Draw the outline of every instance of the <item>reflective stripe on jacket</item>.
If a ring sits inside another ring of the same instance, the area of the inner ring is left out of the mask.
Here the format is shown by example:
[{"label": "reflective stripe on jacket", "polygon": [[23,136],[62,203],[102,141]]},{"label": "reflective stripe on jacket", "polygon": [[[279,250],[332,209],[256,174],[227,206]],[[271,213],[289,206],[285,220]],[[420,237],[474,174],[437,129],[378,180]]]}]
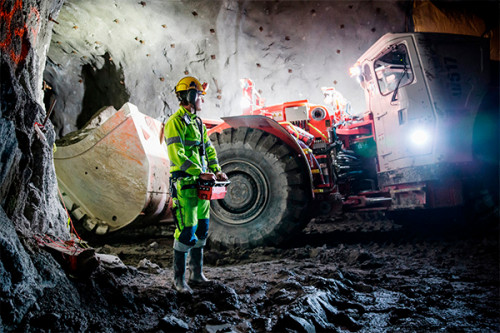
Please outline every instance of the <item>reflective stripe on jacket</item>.
[{"label": "reflective stripe on jacket", "polygon": [[[164,132],[167,146],[168,155],[171,162],[170,172],[181,171],[185,172],[190,175],[197,176],[202,173],[202,164],[199,151],[201,143],[201,136],[196,119],[196,115],[188,112],[182,105],[179,110],[169,118],[165,126]],[[221,170],[217,160],[216,152],[208,137],[205,125],[203,123],[203,130],[204,134],[203,141],[206,152],[205,156],[206,164],[211,171],[215,173]]]}]

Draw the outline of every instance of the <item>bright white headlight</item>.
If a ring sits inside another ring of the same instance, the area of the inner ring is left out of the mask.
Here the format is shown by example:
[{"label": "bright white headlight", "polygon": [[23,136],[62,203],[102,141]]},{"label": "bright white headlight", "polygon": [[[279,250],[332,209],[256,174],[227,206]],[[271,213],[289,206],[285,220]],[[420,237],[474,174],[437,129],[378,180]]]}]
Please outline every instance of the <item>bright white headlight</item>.
[{"label": "bright white headlight", "polygon": [[360,75],[361,73],[361,68],[358,66],[353,66],[349,68],[349,72],[351,77],[356,77]]},{"label": "bright white headlight", "polygon": [[412,144],[418,147],[422,147],[427,145],[430,141],[430,136],[429,132],[423,129],[417,129],[412,132],[410,137]]}]

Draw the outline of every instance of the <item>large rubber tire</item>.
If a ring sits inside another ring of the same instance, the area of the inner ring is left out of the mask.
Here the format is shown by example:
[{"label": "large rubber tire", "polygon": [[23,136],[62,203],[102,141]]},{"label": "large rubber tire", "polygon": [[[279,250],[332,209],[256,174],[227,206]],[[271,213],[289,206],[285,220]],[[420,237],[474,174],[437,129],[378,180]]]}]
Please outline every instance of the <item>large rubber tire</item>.
[{"label": "large rubber tire", "polygon": [[303,229],[309,221],[308,207],[311,200],[311,188],[307,168],[293,150],[276,137],[259,129],[242,127],[226,129],[221,133],[213,133],[210,138],[216,149],[220,165],[231,181],[224,199],[211,201],[211,208],[209,238],[211,244],[229,248],[235,247],[250,248],[261,246],[276,246],[291,238],[293,234]]}]

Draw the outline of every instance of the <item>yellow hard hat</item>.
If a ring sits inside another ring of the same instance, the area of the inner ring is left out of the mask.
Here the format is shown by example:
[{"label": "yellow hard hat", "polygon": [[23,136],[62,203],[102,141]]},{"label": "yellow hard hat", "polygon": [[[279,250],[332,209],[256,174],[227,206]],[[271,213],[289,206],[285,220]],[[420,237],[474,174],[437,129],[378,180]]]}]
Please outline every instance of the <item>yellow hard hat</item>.
[{"label": "yellow hard hat", "polygon": [[195,89],[205,95],[208,85],[209,84],[205,83],[201,84],[199,80],[194,77],[190,76],[189,76],[182,78],[177,84],[174,91],[177,93],[183,91],[189,91],[187,90]]}]

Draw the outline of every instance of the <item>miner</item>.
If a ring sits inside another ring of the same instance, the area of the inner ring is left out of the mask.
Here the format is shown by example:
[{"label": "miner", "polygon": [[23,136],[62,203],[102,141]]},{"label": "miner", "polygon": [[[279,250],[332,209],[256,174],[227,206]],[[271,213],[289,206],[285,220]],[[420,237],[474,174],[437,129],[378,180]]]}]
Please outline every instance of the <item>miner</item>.
[{"label": "miner", "polygon": [[203,248],[207,241],[209,225],[209,200],[200,200],[197,195],[197,183],[199,179],[206,181],[227,180],[227,176],[222,172],[218,162],[216,152],[208,137],[206,127],[198,116],[207,87],[206,83],[202,84],[196,78],[190,76],[180,79],[175,88],[175,92],[180,104],[178,111],[169,118],[164,130],[168,154],[171,163],[170,170],[170,177],[171,191],[173,200],[172,207],[176,227],[174,235],[174,256],[173,263],[174,275],[173,284],[178,292],[191,292],[190,288],[185,281],[185,266],[188,252],[190,253],[189,260],[189,282],[198,283],[208,282],[202,271],[203,263]]}]

